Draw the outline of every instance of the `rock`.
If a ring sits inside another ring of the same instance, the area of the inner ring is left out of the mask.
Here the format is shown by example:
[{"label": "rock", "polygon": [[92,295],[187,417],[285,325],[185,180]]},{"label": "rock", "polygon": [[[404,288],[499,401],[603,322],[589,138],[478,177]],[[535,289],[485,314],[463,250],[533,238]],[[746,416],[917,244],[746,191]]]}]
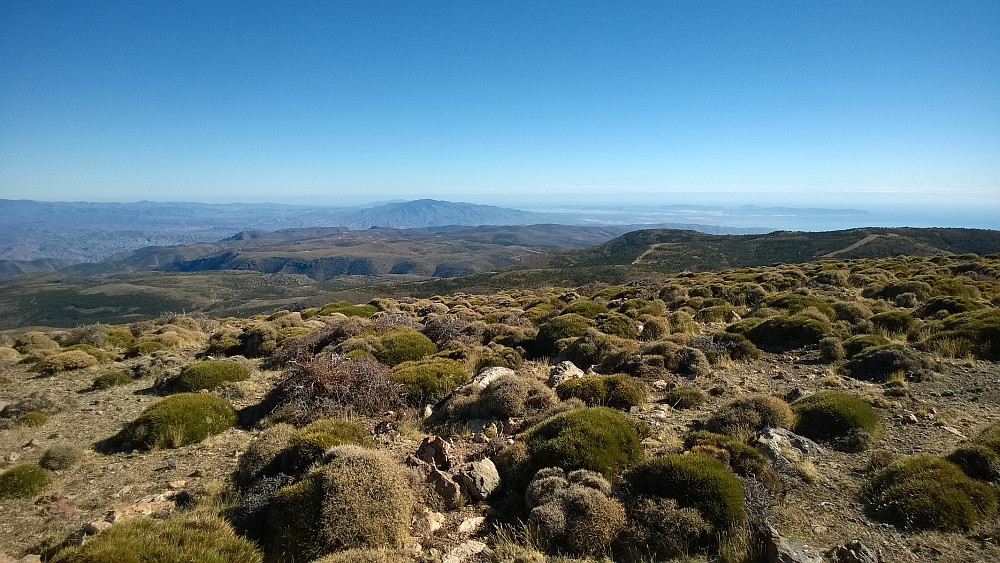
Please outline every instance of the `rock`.
[{"label": "rock", "polygon": [[61,493],[56,492],[47,494],[41,497],[35,504],[39,506],[42,512],[47,516],[70,516],[76,512],[77,508],[74,502],[68,498],[61,495]]},{"label": "rock", "polygon": [[582,377],[586,374],[573,363],[569,361],[563,361],[551,368],[547,385],[553,388],[560,383],[569,379],[573,379]]},{"label": "rock", "polygon": [[494,420],[487,418],[470,419],[467,424],[468,430],[472,433],[484,433],[486,428],[494,424]]},{"label": "rock", "polygon": [[20,454],[13,452],[11,452],[4,457],[4,461],[8,463],[16,463],[20,458]]},{"label": "rock", "polygon": [[731,309],[725,316],[724,320],[726,324],[731,324],[742,320],[741,316]]},{"label": "rock", "polygon": [[766,542],[767,559],[768,563],[823,563],[823,559],[821,555],[818,551],[798,542],[786,538],[778,533],[772,526],[768,528],[769,533]]},{"label": "rock", "polygon": [[482,526],[485,521],[485,517],[481,516],[477,517],[466,518],[459,526],[458,529],[459,533],[466,534],[472,534]]},{"label": "rock", "polygon": [[967,439],[967,437],[954,427],[950,426],[941,426],[942,429],[946,431],[963,439]]},{"label": "rock", "polygon": [[500,485],[500,477],[496,466],[489,458],[478,461],[474,461],[462,467],[458,475],[466,493],[472,502],[479,502],[485,500]]},{"label": "rock", "polygon": [[40,555],[36,555],[32,554],[33,555],[26,555],[17,561],[19,563],[42,563],[42,559]]},{"label": "rock", "polygon": [[502,377],[510,375],[515,375],[515,371],[507,367],[496,366],[486,368],[483,370],[467,384],[461,387],[466,388],[472,387],[480,390],[484,389],[491,383]]},{"label": "rock", "polygon": [[112,523],[105,520],[99,520],[88,523],[84,526],[84,530],[87,535],[97,535],[112,526]]},{"label": "rock", "polygon": [[177,480],[168,482],[168,488],[171,490],[178,490],[182,489],[186,486],[187,482],[184,480]]},{"label": "rock", "polygon": [[796,464],[805,456],[814,456],[824,451],[822,447],[809,439],[798,435],[788,430],[780,428],[769,428],[764,430],[758,441],[758,448],[777,470],[791,474],[797,474]]},{"label": "rock", "polygon": [[423,513],[419,514],[414,518],[413,529],[414,534],[421,536],[426,536],[431,535],[442,527],[445,521],[445,516],[438,512],[432,511],[428,509],[423,509]]},{"label": "rock", "polygon": [[116,506],[108,514],[104,520],[114,523],[142,516],[162,517],[170,514],[176,510],[177,506],[173,495],[160,494],[143,498],[137,501]]},{"label": "rock", "polygon": [[447,473],[433,468],[427,476],[427,483],[431,485],[434,491],[444,500],[445,504],[450,510],[459,507],[464,499],[460,485]]},{"label": "rock", "polygon": [[481,553],[487,549],[487,544],[476,540],[467,540],[467,541],[452,549],[443,556],[442,563],[463,563],[471,559],[472,557]]},{"label": "rock", "polygon": [[472,439],[473,443],[482,444],[488,443],[488,440],[484,434],[480,432],[481,433],[475,433]]},{"label": "rock", "polygon": [[652,383],[653,388],[659,391],[664,391],[669,389],[670,385],[668,382],[662,379],[659,379]]},{"label": "rock", "polygon": [[391,421],[381,421],[377,423],[374,429],[374,434],[378,436],[389,435],[399,435],[399,430],[397,425]]},{"label": "rock", "polygon": [[428,418],[433,414],[433,410],[430,404],[424,406],[422,416],[424,419]]},{"label": "rock", "polygon": [[416,451],[415,456],[419,459],[434,466],[439,469],[449,469],[456,465],[456,461],[451,454],[451,445],[445,440],[438,436],[426,437]]},{"label": "rock", "polygon": [[32,438],[28,443],[27,443],[22,447],[25,448],[39,448],[42,446],[41,442],[37,439]]},{"label": "rock", "polygon": [[878,553],[864,544],[860,539],[856,539],[846,544],[837,546],[831,549],[828,554],[836,563],[881,563],[882,559]]}]

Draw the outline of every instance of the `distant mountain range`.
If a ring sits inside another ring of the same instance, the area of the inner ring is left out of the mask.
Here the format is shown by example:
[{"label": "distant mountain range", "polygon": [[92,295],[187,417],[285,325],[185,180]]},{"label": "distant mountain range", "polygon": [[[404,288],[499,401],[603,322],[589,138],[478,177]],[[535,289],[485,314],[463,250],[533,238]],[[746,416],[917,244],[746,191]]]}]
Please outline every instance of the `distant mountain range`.
[{"label": "distant mountain range", "polygon": [[[0,275],[54,271],[73,263],[102,261],[110,256],[152,246],[167,246],[218,241],[244,231],[270,232],[288,229],[315,227],[338,227],[353,230],[375,227],[399,229],[458,226],[555,224],[601,226],[627,226],[627,221],[595,221],[578,213],[541,213],[494,206],[423,199],[405,202],[393,202],[364,207],[332,207],[270,204],[222,204],[143,202],[127,203],[53,202],[0,199]],[[662,222],[655,226],[693,229],[716,233],[760,232],[760,229],[728,228],[690,223]]]}]

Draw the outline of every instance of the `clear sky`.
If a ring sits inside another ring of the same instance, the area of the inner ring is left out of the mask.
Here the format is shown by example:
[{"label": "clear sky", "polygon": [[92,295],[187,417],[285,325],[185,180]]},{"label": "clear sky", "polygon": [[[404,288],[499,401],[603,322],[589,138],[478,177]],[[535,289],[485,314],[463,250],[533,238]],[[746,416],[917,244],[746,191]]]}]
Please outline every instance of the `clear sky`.
[{"label": "clear sky", "polygon": [[647,2],[366,1],[362,2],[135,2],[7,0],[0,2],[0,197],[57,200],[265,201],[340,204],[424,197],[519,206],[558,203],[724,202],[863,207],[878,204],[969,204],[1000,207],[1000,1],[651,1]]}]

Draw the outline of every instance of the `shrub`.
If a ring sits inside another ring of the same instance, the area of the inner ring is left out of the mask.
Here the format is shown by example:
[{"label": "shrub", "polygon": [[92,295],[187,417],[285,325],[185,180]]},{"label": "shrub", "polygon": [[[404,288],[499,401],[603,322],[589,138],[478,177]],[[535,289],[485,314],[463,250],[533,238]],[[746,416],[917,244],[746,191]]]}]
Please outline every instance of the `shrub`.
[{"label": "shrub", "polygon": [[50,470],[61,470],[73,467],[79,460],[82,454],[81,450],[76,446],[69,444],[58,444],[50,447],[44,452],[39,462],[40,467]]},{"label": "shrub", "polygon": [[591,300],[585,299],[577,299],[563,309],[562,314],[577,314],[586,318],[592,319],[601,314],[609,312],[606,306]]},{"label": "shrub", "polygon": [[607,396],[607,391],[606,378],[596,374],[589,374],[582,377],[568,379],[557,385],[555,389],[560,399],[565,400],[572,398],[578,398],[589,406],[596,406],[603,405]]},{"label": "shrub", "polygon": [[209,337],[206,354],[213,355],[233,355],[238,353],[240,344],[240,338],[244,332],[241,329],[233,326],[223,325]]},{"label": "shrub", "polygon": [[818,343],[821,338],[831,331],[828,323],[802,315],[795,315],[788,317],[775,317],[766,320],[746,332],[746,336],[757,346],[762,349],[772,351],[784,351]]},{"label": "shrub", "polygon": [[941,311],[945,311],[948,315],[960,313],[981,308],[981,306],[967,299],[947,296],[933,298],[924,305],[914,312],[915,316],[926,319],[936,317]]},{"label": "shrub", "polygon": [[399,551],[400,550],[378,549],[352,549],[331,554],[315,561],[314,563],[414,563],[414,558]]},{"label": "shrub", "polygon": [[823,362],[832,363],[845,359],[846,353],[843,343],[839,338],[830,336],[822,338],[819,342],[819,347],[820,357]]},{"label": "shrub", "polygon": [[765,429],[772,427],[788,428],[794,423],[794,416],[790,407],[786,402],[776,397],[760,394],[756,394],[735,400],[720,408],[707,422],[708,429],[716,433],[722,434],[746,441],[754,439]]},{"label": "shrub", "polygon": [[0,346],[0,364],[13,364],[19,362],[21,359],[21,354],[14,348],[6,346]]},{"label": "shrub", "polygon": [[907,311],[901,310],[894,310],[877,314],[871,317],[871,322],[878,328],[893,333],[905,333],[913,327],[915,322],[913,318]]},{"label": "shrub", "polygon": [[880,348],[886,346],[892,343],[888,339],[880,335],[868,334],[859,334],[846,339],[843,344],[845,353],[848,358],[854,357],[867,348]]},{"label": "shrub", "polygon": [[527,525],[532,544],[543,546],[549,552],[567,552],[579,554],[591,554],[604,552],[625,525],[625,509],[618,500],[608,497],[611,486],[601,475],[583,470],[574,471],[567,476],[563,470],[555,467],[538,471],[527,492],[529,513]]},{"label": "shrub", "polygon": [[38,331],[31,331],[20,335],[15,339],[13,347],[21,354],[30,355],[40,352],[48,351],[52,352],[60,349],[59,344],[47,335]]},{"label": "shrub", "polygon": [[662,402],[667,404],[676,409],[686,409],[693,408],[700,405],[706,401],[706,394],[700,389],[692,387],[676,387],[668,392]]},{"label": "shrub", "polygon": [[272,325],[264,323],[251,328],[243,333],[239,338],[239,345],[237,349],[239,353],[248,358],[256,358],[270,356],[277,348],[278,332]]},{"label": "shrub", "polygon": [[116,326],[102,325],[100,328],[105,335],[105,346],[116,349],[123,350],[130,348],[134,342],[135,338],[131,331],[124,327]]},{"label": "shrub", "polygon": [[682,559],[689,556],[710,533],[710,526],[695,508],[680,508],[676,500],[669,498],[639,496],[630,499],[626,507],[627,525],[618,542],[618,551],[627,553],[642,561],[656,561]]},{"label": "shrub", "polygon": [[448,344],[460,336],[462,332],[469,324],[456,315],[439,315],[426,320],[424,325],[423,334],[429,338],[440,347]]},{"label": "shrub", "polygon": [[757,359],[760,357],[760,350],[748,339],[744,335],[732,332],[717,332],[711,336],[712,343],[731,359],[737,361],[741,361]]},{"label": "shrub", "polygon": [[903,293],[914,293],[919,301],[926,301],[932,294],[932,289],[930,285],[925,282],[914,280],[903,280],[890,283],[874,294],[877,298],[891,300]]},{"label": "shrub", "polygon": [[44,425],[48,421],[48,417],[45,413],[36,411],[30,411],[20,415],[17,419],[17,423],[20,425],[30,427],[39,427]]},{"label": "shrub", "polygon": [[411,403],[418,405],[438,402],[445,397],[458,385],[468,382],[470,377],[463,364],[457,361],[443,358],[430,358],[422,360],[405,362],[395,366],[393,373],[394,380],[403,385],[408,392]]},{"label": "shrub", "polygon": [[311,465],[321,460],[328,449],[345,444],[366,445],[370,442],[369,432],[357,423],[339,419],[319,419],[294,432],[288,439],[286,447],[283,451],[281,465],[283,473],[295,476],[306,472]]},{"label": "shrub", "polygon": [[869,381],[884,382],[892,373],[900,371],[912,376],[921,376],[925,366],[925,362],[918,352],[908,348],[868,348],[852,358],[845,366],[852,378]]},{"label": "shrub", "polygon": [[968,443],[955,449],[946,459],[960,468],[965,474],[974,479],[981,481],[993,482],[1000,479],[1000,455],[993,449],[985,445],[976,443]]},{"label": "shrub", "polygon": [[226,382],[244,381],[252,374],[250,368],[242,363],[224,360],[208,360],[193,363],[183,369],[180,374],[165,383],[165,387],[173,392],[194,392],[204,389],[211,390]]},{"label": "shrub", "polygon": [[864,496],[870,511],[875,518],[907,529],[935,529],[945,531],[966,531],[976,525],[981,519],[994,516],[997,510],[997,493],[989,486],[969,478],[955,465],[939,457],[928,455],[914,455],[899,460],[873,474],[864,490]]},{"label": "shrub", "polygon": [[381,337],[376,344],[373,353],[376,359],[391,366],[395,366],[404,362],[419,360],[437,352],[437,347],[431,339],[411,328],[401,327],[395,329]]},{"label": "shrub", "polygon": [[262,563],[262,555],[250,540],[238,536],[226,522],[215,515],[202,512],[193,512],[166,519],[157,519],[142,517],[116,524],[99,535],[88,539],[84,545],[70,547],[59,552],[51,561],[55,563],[102,563],[110,561],[196,561],[200,563]]},{"label": "shrub", "polygon": [[246,449],[239,458],[233,479],[239,489],[244,490],[261,477],[277,475],[281,470],[282,461],[281,454],[285,449],[291,436],[296,433],[295,427],[289,424],[279,423],[265,429],[250,441]]},{"label": "shrub", "polygon": [[925,345],[929,347],[942,340],[961,340],[968,343],[970,352],[980,359],[993,360],[1000,360],[1000,309],[995,308],[973,311],[951,315],[943,321],[941,331],[929,338]]},{"label": "shrub", "polygon": [[707,376],[711,374],[711,369],[710,364],[704,352],[696,348],[685,346],[676,352],[670,364],[673,368],[675,372],[690,379],[694,379]]},{"label": "shrub", "polygon": [[645,383],[640,379],[623,374],[616,374],[605,377],[607,392],[605,403],[609,407],[626,411],[633,407],[642,405],[648,399],[649,391]]},{"label": "shrub", "polygon": [[873,312],[864,304],[853,301],[839,301],[833,304],[836,319],[846,321],[851,324],[856,324],[873,316]]},{"label": "shrub", "polygon": [[603,313],[593,318],[599,330],[606,334],[628,339],[634,339],[638,338],[639,332],[639,328],[635,321],[628,317],[619,313]]},{"label": "shrub", "polygon": [[[323,307],[316,313],[319,315],[331,315],[338,313],[351,317],[362,317],[367,318],[378,312],[378,308],[373,305],[366,304],[362,305],[356,305],[347,301],[331,302]],[[302,318],[307,318],[304,314]]]},{"label": "shrub", "polygon": [[541,325],[535,340],[535,349],[536,355],[543,356],[552,354],[556,349],[556,342],[562,339],[582,336],[591,325],[590,320],[580,315],[571,313],[556,317]]},{"label": "shrub", "polygon": [[355,446],[339,446],[329,451],[327,463],[306,475],[301,481],[278,491],[272,510],[271,526],[272,538],[271,552],[276,559],[286,561],[307,561],[335,551],[360,548],[399,547],[408,534],[413,498],[406,474],[398,464],[383,453]]},{"label": "shrub", "polygon": [[565,470],[587,469],[611,478],[621,469],[641,459],[642,453],[636,428],[626,417],[616,410],[604,407],[593,407],[558,414],[527,430],[522,437],[526,446],[532,473],[543,467],[559,467]]},{"label": "shrub", "polygon": [[481,393],[479,399],[480,410],[490,416],[501,420],[505,420],[513,417],[523,417],[530,414],[536,414],[546,410],[558,401],[555,392],[539,381],[513,375],[505,375],[490,383]]},{"label": "shrub", "polygon": [[131,383],[133,380],[130,376],[120,371],[109,371],[95,378],[92,383],[92,389],[97,390],[103,390]]},{"label": "shrub", "polygon": [[87,368],[98,364],[97,358],[81,350],[71,350],[58,353],[48,357],[38,364],[38,368],[42,373],[51,374],[60,372]]},{"label": "shrub", "polygon": [[115,441],[119,443],[131,442],[133,446],[145,449],[174,448],[197,442],[234,426],[237,422],[237,415],[228,401],[211,395],[198,393],[181,393],[169,397],[147,408],[132,422],[124,428]]},{"label": "shrub", "polygon": [[782,488],[780,478],[760,451],[744,442],[729,436],[702,431],[691,432],[685,439],[684,446],[689,450],[697,452],[707,453],[729,464],[737,474],[748,478],[752,477],[774,491],[780,492]]},{"label": "shrub", "polygon": [[697,334],[700,330],[698,325],[694,320],[691,314],[684,311],[675,311],[668,317],[671,330],[672,333],[678,334]]},{"label": "shrub", "polygon": [[0,498],[25,498],[32,497],[44,490],[51,482],[51,477],[46,470],[35,464],[21,464],[0,473]]},{"label": "shrub", "polygon": [[849,451],[860,451],[868,448],[872,441],[879,438],[884,430],[880,417],[868,403],[848,393],[832,390],[825,390],[799,399],[793,403],[792,408],[796,417],[795,432],[814,439],[831,443],[840,448]]},{"label": "shrub", "polygon": [[302,363],[292,364],[285,372],[272,393],[271,401],[279,403],[275,410],[276,418],[298,425],[304,425],[318,418],[337,416],[348,416],[353,413],[369,416],[398,408],[403,405],[403,386],[393,380],[393,373],[390,368],[370,358],[348,358],[336,356],[320,356]]},{"label": "shrub", "polygon": [[627,473],[625,478],[636,495],[673,499],[683,508],[695,508],[716,531],[730,530],[745,520],[744,495],[739,479],[728,467],[716,458],[700,453],[689,453],[684,455],[671,454],[642,462]]}]

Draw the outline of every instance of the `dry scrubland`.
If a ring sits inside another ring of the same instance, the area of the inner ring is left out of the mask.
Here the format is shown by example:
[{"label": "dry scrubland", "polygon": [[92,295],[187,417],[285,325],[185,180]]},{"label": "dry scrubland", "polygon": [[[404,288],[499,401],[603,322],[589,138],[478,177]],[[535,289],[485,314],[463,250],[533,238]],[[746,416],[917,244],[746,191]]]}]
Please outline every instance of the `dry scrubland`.
[{"label": "dry scrubland", "polygon": [[1000,256],[963,255],[839,261],[666,276],[653,283],[375,300],[236,320],[173,315],[125,326],[95,325],[65,331],[13,333],[0,342],[0,551],[16,559],[33,553],[54,561],[160,560],[211,561],[487,561],[491,562],[721,560],[840,561],[1000,561],[997,483],[1000,467]]}]

